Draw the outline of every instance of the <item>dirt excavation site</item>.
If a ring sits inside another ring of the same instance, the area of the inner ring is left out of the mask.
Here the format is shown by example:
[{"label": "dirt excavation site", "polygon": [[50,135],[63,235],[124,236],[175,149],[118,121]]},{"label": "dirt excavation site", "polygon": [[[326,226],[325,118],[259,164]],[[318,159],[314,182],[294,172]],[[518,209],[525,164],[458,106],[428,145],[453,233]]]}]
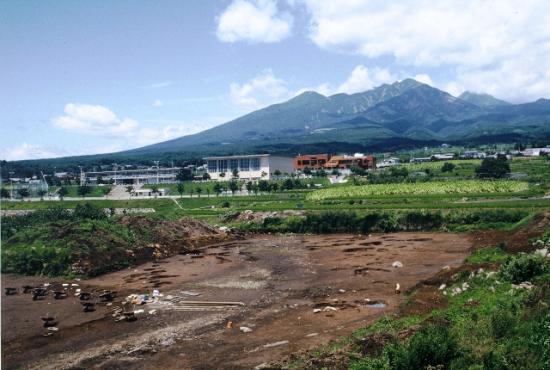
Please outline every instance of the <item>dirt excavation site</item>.
[{"label": "dirt excavation site", "polygon": [[313,348],[348,334],[395,310],[406,298],[406,291],[445,268],[461,265],[472,244],[466,235],[447,233],[396,233],[367,236],[349,235],[286,236],[261,235],[203,246],[194,251],[83,281],[2,275],[3,287],[45,287],[46,294],[33,299],[33,292],[2,296],[2,368],[9,369],[250,369],[265,367],[294,353]]}]

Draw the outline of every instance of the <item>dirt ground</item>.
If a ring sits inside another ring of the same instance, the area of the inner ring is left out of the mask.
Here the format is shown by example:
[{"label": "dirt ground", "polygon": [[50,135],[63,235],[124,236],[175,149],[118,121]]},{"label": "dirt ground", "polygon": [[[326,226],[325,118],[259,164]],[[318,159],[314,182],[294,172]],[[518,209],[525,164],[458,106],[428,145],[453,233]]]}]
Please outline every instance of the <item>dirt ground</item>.
[{"label": "dirt ground", "polygon": [[[395,311],[407,296],[395,292],[398,283],[402,292],[431,277],[446,266],[459,266],[472,246],[469,236],[449,233],[396,233],[379,235],[260,236],[208,245],[193,254],[180,255],[85,281],[56,281],[43,278],[2,275],[2,287],[20,287],[26,284],[33,285],[71,283],[98,296],[104,289],[117,290],[119,295],[112,304],[99,303],[95,312],[84,313],[72,286],[68,299],[55,300],[51,294],[41,301],[33,301],[30,294],[2,295],[2,368],[10,369],[251,369],[308,348],[327,343],[373,321],[384,314]],[[150,293],[157,288],[163,296],[158,302],[136,306],[136,310],[143,309],[136,322],[116,321],[111,312],[131,293]],[[41,318],[45,314],[53,315],[58,322],[59,331],[45,338]],[[241,302],[245,305],[194,306],[189,301]],[[394,261],[400,261],[404,267],[392,267]],[[240,331],[241,326],[249,328],[249,332]]]}]

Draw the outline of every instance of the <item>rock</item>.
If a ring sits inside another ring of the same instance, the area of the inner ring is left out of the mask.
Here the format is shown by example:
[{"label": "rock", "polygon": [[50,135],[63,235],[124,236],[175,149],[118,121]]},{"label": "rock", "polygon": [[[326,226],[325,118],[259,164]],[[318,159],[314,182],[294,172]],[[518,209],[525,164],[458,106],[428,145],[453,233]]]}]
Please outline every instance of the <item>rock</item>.
[{"label": "rock", "polygon": [[323,308],[324,313],[325,312],[330,311],[337,311],[338,309],[334,307],[330,306],[327,306]]},{"label": "rock", "polygon": [[315,309],[313,309],[313,313],[318,313],[322,311],[321,309],[317,308]]},{"label": "rock", "polygon": [[398,261],[396,261],[392,263],[392,267],[397,268],[402,268],[403,266],[402,262]]},{"label": "rock", "polygon": [[441,284],[439,288],[437,289],[440,290],[444,290],[446,288],[446,284]]},{"label": "rock", "polygon": [[240,326],[242,327],[239,327],[239,330],[244,333],[247,333],[252,332],[252,329],[248,327],[244,326]]},{"label": "rock", "polygon": [[401,292],[400,288],[400,284],[398,283],[396,283],[395,292],[396,294],[400,294]]}]

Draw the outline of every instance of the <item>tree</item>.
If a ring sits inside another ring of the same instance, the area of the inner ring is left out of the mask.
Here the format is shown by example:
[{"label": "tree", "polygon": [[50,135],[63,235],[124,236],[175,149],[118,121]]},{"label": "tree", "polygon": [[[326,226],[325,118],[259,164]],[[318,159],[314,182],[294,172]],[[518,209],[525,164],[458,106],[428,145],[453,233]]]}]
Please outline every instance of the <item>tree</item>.
[{"label": "tree", "polygon": [[211,179],[211,177],[208,173],[204,173],[202,176],[202,179],[205,181],[207,181]]},{"label": "tree", "polygon": [[287,179],[283,181],[281,188],[283,190],[292,190],[294,187],[294,183],[291,179]]},{"label": "tree", "polygon": [[57,191],[60,200],[62,201],[64,198],[68,193],[68,191],[66,187],[63,186],[59,188],[58,193]]},{"label": "tree", "polygon": [[17,190],[19,191],[18,192],[19,196],[23,199],[30,196],[29,190],[26,188],[21,188]]},{"label": "tree", "polygon": [[221,192],[222,191],[221,186],[219,182],[216,182],[213,186],[213,191],[215,192],[216,196],[220,196],[219,195]]},{"label": "tree", "polygon": [[282,173],[281,172],[279,169],[277,169],[274,171],[274,175],[277,177],[281,176]]},{"label": "tree", "polygon": [[257,195],[259,191],[259,187],[258,183],[253,183],[252,186],[252,192]]},{"label": "tree", "polygon": [[176,180],[180,182],[188,181],[193,180],[193,174],[191,170],[189,169],[184,168],[180,169],[176,176]]},{"label": "tree", "polygon": [[194,191],[194,190],[192,187],[190,190],[189,188],[189,193],[191,198],[192,198]]},{"label": "tree", "polygon": [[97,182],[98,186],[99,184],[103,184],[104,182],[102,177],[100,176],[98,176],[97,178]]},{"label": "tree", "polygon": [[339,176],[340,174],[339,170],[336,168],[332,170],[331,173],[331,174],[335,176]]},{"label": "tree", "polygon": [[475,171],[478,178],[493,178],[497,179],[502,178],[509,174],[511,172],[509,164],[505,156],[498,155],[497,158],[484,158],[480,166],[476,167]]},{"label": "tree", "polygon": [[152,185],[151,187],[151,191],[155,196],[156,197],[158,193],[159,192],[158,187],[157,185]]},{"label": "tree", "polygon": [[233,179],[238,179],[239,177],[239,173],[238,168],[237,170],[236,168],[232,170],[232,175]]},{"label": "tree", "polygon": [[268,192],[270,188],[268,182],[264,180],[260,180],[258,183],[258,188],[260,192]]},{"label": "tree", "polygon": [[101,190],[103,194],[105,197],[110,193],[111,189],[112,188],[108,186],[104,186],[100,188],[102,189]]},{"label": "tree", "polygon": [[273,192],[277,192],[277,191],[279,188],[279,186],[277,182],[274,182],[270,184],[270,191]]},{"label": "tree", "polygon": [[10,198],[10,192],[5,188],[1,188],[1,198]]},{"label": "tree", "polygon": [[327,177],[327,174],[325,170],[323,169],[321,169],[316,171],[316,176],[319,177]]},{"label": "tree", "polygon": [[245,186],[248,193],[249,195],[252,191],[253,187],[253,183],[250,181],[248,181]]},{"label": "tree", "polygon": [[449,162],[445,162],[441,168],[441,172],[452,172],[455,168],[456,166],[452,163]]},{"label": "tree", "polygon": [[185,188],[183,182],[178,182],[177,187],[177,191],[180,195],[180,199],[181,198],[184,192]]},{"label": "tree", "polygon": [[207,197],[209,198],[210,196],[211,191],[209,187],[206,188]]},{"label": "tree", "polygon": [[230,181],[228,185],[229,189],[232,193],[233,196],[238,189],[239,191],[239,187],[237,182],[235,181]]},{"label": "tree", "polygon": [[48,194],[47,193],[44,189],[39,189],[37,193],[40,198],[40,200],[43,200],[44,199],[44,195]]},{"label": "tree", "polygon": [[90,194],[91,188],[86,185],[82,185],[78,187],[77,191],[78,195],[79,195],[84,198],[89,192]]},{"label": "tree", "polygon": [[134,187],[131,185],[128,186],[127,185],[125,191],[126,189],[126,193],[127,192],[131,195],[134,190]]},{"label": "tree", "polygon": [[196,191],[199,198],[200,198],[200,196],[203,190],[201,187],[197,186]]},{"label": "tree", "polygon": [[224,173],[226,172],[221,172],[219,175],[219,177],[224,178],[226,174]]},{"label": "tree", "polygon": [[312,170],[308,167],[306,167],[303,169],[303,173],[308,176],[312,174]]}]

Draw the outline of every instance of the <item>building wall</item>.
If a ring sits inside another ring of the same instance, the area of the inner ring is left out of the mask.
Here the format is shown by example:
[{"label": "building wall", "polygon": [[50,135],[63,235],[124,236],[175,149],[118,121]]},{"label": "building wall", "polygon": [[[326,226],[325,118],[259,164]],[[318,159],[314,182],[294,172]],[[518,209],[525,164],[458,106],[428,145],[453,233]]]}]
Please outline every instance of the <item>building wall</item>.
[{"label": "building wall", "polygon": [[318,154],[316,155],[303,155],[295,157],[293,162],[293,166],[295,170],[302,170],[306,168],[313,169],[315,170],[325,168],[327,163],[330,159],[330,155],[326,154]]},{"label": "building wall", "polygon": [[[268,180],[273,178],[273,173],[278,169],[283,173],[293,173],[292,158],[268,156],[265,155],[253,156],[246,156],[216,157],[208,157],[204,159],[207,161],[207,171],[212,180],[223,181],[228,181],[232,179],[232,172],[235,165],[239,172],[239,179],[250,180]],[[225,176],[219,176],[223,172]]]}]

